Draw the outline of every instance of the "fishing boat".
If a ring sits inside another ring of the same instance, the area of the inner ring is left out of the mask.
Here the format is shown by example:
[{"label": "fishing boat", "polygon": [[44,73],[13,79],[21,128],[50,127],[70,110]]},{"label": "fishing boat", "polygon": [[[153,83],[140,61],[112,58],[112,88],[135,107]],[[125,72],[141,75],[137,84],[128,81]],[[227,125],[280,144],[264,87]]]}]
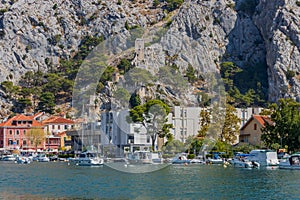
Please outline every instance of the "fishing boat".
[{"label": "fishing boat", "polygon": [[283,169],[300,170],[300,152],[287,157],[284,160],[283,158],[279,164],[279,168],[282,169]]}]

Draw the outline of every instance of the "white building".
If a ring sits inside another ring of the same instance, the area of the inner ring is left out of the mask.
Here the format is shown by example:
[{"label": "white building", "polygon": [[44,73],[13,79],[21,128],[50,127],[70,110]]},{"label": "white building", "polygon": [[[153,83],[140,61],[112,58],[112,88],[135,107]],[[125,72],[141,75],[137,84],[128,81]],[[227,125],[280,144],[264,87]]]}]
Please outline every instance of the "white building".
[{"label": "white building", "polygon": [[125,111],[112,112],[108,112],[102,113],[101,118],[101,145],[105,148],[110,148],[113,154],[117,156],[123,156],[124,152],[129,150],[132,151],[139,149],[150,149],[151,145],[151,140],[150,135],[146,135],[146,129],[141,124],[127,123],[127,116],[129,116],[129,110],[123,110]]},{"label": "white building", "polygon": [[236,114],[241,120],[240,125],[240,129],[252,116],[253,115],[259,115],[263,109],[264,108],[256,107],[250,107],[246,108],[236,108]]},{"label": "white building", "polygon": [[184,107],[176,106],[172,109],[174,109],[169,118],[169,122],[167,123],[172,123],[174,128],[172,131],[173,135],[174,135],[174,139],[184,142],[190,136],[195,136],[197,135],[199,130],[200,130],[200,114],[201,108],[199,107]]}]

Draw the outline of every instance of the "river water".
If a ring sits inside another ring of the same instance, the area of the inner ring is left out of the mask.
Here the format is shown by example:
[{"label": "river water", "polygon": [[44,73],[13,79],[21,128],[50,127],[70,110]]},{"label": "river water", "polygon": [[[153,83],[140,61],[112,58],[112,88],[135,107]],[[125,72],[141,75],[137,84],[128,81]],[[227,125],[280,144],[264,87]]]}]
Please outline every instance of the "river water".
[{"label": "river water", "polygon": [[32,163],[28,165],[20,165],[12,163],[7,163],[2,161],[0,164],[0,199],[69,199],[174,199],[237,199],[300,199],[300,170],[282,170],[274,168],[250,169],[243,169],[211,165],[169,166],[163,169],[149,173],[125,173],[110,168],[106,166],[98,167],[89,167],[71,166],[66,163]]}]

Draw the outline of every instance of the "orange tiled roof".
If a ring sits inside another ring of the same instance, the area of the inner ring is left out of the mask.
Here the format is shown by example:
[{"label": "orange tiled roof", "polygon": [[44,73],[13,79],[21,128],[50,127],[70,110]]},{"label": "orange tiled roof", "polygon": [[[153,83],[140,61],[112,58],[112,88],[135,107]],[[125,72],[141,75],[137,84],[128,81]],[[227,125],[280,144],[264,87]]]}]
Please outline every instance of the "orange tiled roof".
[{"label": "orange tiled roof", "polygon": [[[17,115],[0,124],[0,127],[9,126],[21,126],[19,125],[13,125],[12,122],[15,121],[32,121],[31,127],[43,127],[43,124],[33,119],[32,116],[26,116],[22,114],[18,114],[20,115]],[[28,125],[27,123],[26,126]]]},{"label": "orange tiled roof", "polygon": [[266,123],[272,124],[273,123],[269,117],[268,116],[258,115],[252,115],[252,116],[244,125],[241,129],[242,131],[247,125],[248,127],[248,125],[251,121],[255,119],[262,127],[264,127]]},{"label": "orange tiled roof", "polygon": [[43,121],[43,124],[74,124],[74,121],[61,117],[55,116],[53,116]]},{"label": "orange tiled roof", "polygon": [[43,112],[39,112],[37,113],[32,116],[30,116],[34,119],[43,115],[45,113]]},{"label": "orange tiled roof", "polygon": [[57,133],[56,136],[61,136],[66,135],[66,131],[62,131],[64,132]]}]

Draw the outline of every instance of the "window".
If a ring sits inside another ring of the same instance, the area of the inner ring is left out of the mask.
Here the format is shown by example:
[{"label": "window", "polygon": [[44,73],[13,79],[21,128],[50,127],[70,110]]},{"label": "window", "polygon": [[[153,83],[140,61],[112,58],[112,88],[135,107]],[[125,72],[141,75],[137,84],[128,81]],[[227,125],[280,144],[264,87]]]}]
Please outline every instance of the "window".
[{"label": "window", "polygon": [[255,122],[254,126],[254,130],[257,130],[257,124]]},{"label": "window", "polygon": [[52,125],[52,129],[55,129],[55,125]]},{"label": "window", "polygon": [[26,135],[26,130],[23,130],[23,134]]},{"label": "window", "polygon": [[60,130],[60,125],[58,125],[58,130]]},{"label": "window", "polygon": [[19,135],[19,130],[18,131],[17,129],[16,134]]},{"label": "window", "polygon": [[244,138],[246,140],[244,141],[248,143],[248,138],[250,137],[247,136]]},{"label": "window", "polygon": [[9,134],[12,135],[12,130],[11,131],[10,129]]},{"label": "window", "polygon": [[23,140],[23,145],[26,145],[27,143],[27,141],[25,140]]},{"label": "window", "polygon": [[17,139],[16,144],[19,145],[19,140],[18,141]]},{"label": "window", "polygon": [[64,129],[67,130],[68,129],[68,125],[64,125]]},{"label": "window", "polygon": [[148,134],[147,139],[147,143],[150,143],[150,136]]},{"label": "window", "polygon": [[8,145],[13,145],[13,142],[10,138],[8,141]]}]

